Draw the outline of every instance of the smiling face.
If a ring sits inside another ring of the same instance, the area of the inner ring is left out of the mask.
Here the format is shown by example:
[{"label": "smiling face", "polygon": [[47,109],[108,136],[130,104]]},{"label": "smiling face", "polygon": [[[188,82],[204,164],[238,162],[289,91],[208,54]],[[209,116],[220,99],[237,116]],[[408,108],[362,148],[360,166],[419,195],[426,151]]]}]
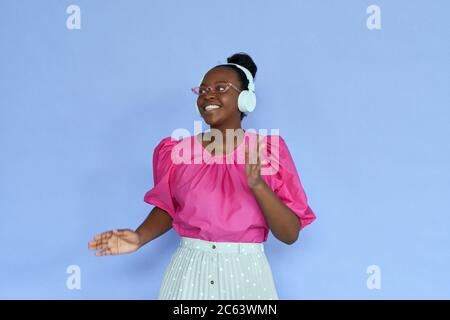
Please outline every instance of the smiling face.
[{"label": "smiling face", "polygon": [[[225,127],[233,128],[240,125],[240,117],[241,113],[238,108],[237,104],[239,93],[238,91],[231,87],[226,92],[222,93],[213,93],[209,90],[207,94],[198,96],[197,105],[202,116],[206,123],[212,127]],[[207,72],[204,77],[201,86],[210,86],[219,82],[229,82],[241,90],[242,90],[238,74],[232,69],[225,67],[215,67]],[[209,111],[204,109],[209,105],[216,105],[220,107]]]}]

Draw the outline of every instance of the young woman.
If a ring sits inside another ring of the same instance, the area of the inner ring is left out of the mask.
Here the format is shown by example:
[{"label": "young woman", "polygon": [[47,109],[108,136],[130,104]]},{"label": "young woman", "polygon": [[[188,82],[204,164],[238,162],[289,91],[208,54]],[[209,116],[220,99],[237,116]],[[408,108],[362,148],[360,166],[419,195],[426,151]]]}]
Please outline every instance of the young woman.
[{"label": "young woman", "polygon": [[[298,240],[299,231],[315,219],[315,215],[309,206],[294,163],[285,141],[278,135],[262,136],[241,128],[241,120],[255,108],[254,79],[257,68],[250,56],[244,53],[237,53],[227,59],[228,63],[214,67],[205,74],[199,87],[191,89],[198,95],[197,107],[204,120],[210,127],[210,131],[178,140],[167,137],[160,141],[153,152],[153,165],[154,187],[145,194],[144,201],[155,206],[146,219],[135,231],[130,229],[114,230],[97,235],[89,244],[90,250],[99,250],[96,255],[101,256],[134,252],[147,243],[173,228],[181,236],[179,246],[166,269],[160,288],[159,299],[278,299],[277,291],[263,245],[270,229],[275,237],[286,244],[291,244]],[[181,159],[179,150],[184,150]],[[262,174],[263,169],[268,169],[266,174]]]}]

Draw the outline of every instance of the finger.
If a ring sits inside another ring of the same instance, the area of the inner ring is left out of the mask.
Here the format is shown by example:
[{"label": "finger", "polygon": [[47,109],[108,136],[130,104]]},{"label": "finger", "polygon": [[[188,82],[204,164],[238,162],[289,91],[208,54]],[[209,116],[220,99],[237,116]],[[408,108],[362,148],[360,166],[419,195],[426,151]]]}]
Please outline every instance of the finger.
[{"label": "finger", "polygon": [[103,241],[105,241],[105,239],[99,238],[98,239],[94,239],[88,242],[91,244],[94,244],[99,243]]},{"label": "finger", "polygon": [[111,248],[107,248],[105,249],[95,253],[96,256],[100,256],[111,255],[112,253]]},{"label": "finger", "polygon": [[117,252],[116,248],[110,247],[106,247],[108,248],[105,248],[98,252],[97,253],[96,255],[102,256],[107,255],[112,255],[117,253]]},{"label": "finger", "polygon": [[114,234],[120,237],[123,236],[128,235],[126,234],[130,232],[130,230],[128,229],[120,229],[118,230],[114,230],[113,233]]},{"label": "finger", "polygon": [[108,243],[106,242],[102,242],[104,243],[97,243],[93,245],[90,245],[89,248],[91,250],[95,250],[104,249],[108,247]]},{"label": "finger", "polygon": [[108,232],[104,232],[96,236],[94,240],[101,240],[109,237],[113,234],[112,233],[111,231],[106,231]]},{"label": "finger", "polygon": [[257,138],[256,136],[255,144],[253,148],[253,152],[257,152],[258,150],[258,149],[260,142],[261,138],[258,136]]},{"label": "finger", "polygon": [[260,139],[258,136],[255,142],[254,149],[253,147],[255,153],[256,151],[257,153],[259,144]]},{"label": "finger", "polygon": [[93,246],[98,245],[105,242],[107,243],[110,239],[109,238],[107,239],[103,239],[93,240],[89,242],[89,245]]},{"label": "finger", "polygon": [[92,241],[88,243],[89,248],[95,248],[102,242],[98,241]]},{"label": "finger", "polygon": [[102,237],[102,241],[103,240],[110,238],[113,234],[113,232],[111,231],[107,231],[109,232],[104,233]]},{"label": "finger", "polygon": [[264,136],[263,138],[262,136],[258,138],[258,150],[259,152],[262,148],[264,144]]},{"label": "finger", "polygon": [[266,156],[266,143],[265,141],[266,137],[262,136],[261,136],[259,148],[258,152],[259,160],[259,164],[262,165],[266,163],[265,154]]},{"label": "finger", "polygon": [[254,161],[255,165],[253,167],[253,171],[252,173],[254,177],[258,177],[259,176],[260,168],[260,156],[261,144],[262,142],[261,138],[258,138],[256,144],[254,154]]},{"label": "finger", "polygon": [[98,247],[105,247],[109,245],[109,240],[106,240],[104,241],[99,242],[95,245]]},{"label": "finger", "polygon": [[252,151],[250,149],[250,142],[249,140],[248,144],[245,145],[246,155],[246,159],[245,163],[249,165],[250,163],[251,165],[252,155]]},{"label": "finger", "polygon": [[245,143],[245,164],[247,165],[249,161],[249,150],[248,145],[249,144]]},{"label": "finger", "polygon": [[262,142],[259,154],[260,164],[260,165],[264,163],[265,159],[264,157],[265,153],[266,144]]},{"label": "finger", "polygon": [[245,168],[246,172],[246,176],[249,177],[251,174],[251,165],[247,164],[246,164]]},{"label": "finger", "polygon": [[249,149],[247,144],[245,144],[245,167],[246,175],[249,176],[251,172],[251,165],[249,163],[250,156],[249,155]]},{"label": "finger", "polygon": [[258,177],[259,175],[259,165],[257,164],[255,164],[252,169],[253,169],[252,174],[254,177]]},{"label": "finger", "polygon": [[256,165],[259,165],[260,163],[260,157],[261,145],[262,143],[260,139],[259,138],[256,150]]},{"label": "finger", "polygon": [[267,155],[266,146],[267,148],[266,143],[262,143],[260,153],[260,161],[261,159],[260,163],[261,165],[265,165],[267,162],[267,160],[265,156]]},{"label": "finger", "polygon": [[261,161],[262,156],[261,154],[263,143],[264,137],[260,136],[262,137],[258,137],[257,142],[255,146],[255,164],[259,164]]},{"label": "finger", "polygon": [[249,155],[250,155],[250,162],[251,164],[255,164],[257,160],[257,153],[254,151],[258,149],[256,149],[256,146],[255,146],[252,151]]}]

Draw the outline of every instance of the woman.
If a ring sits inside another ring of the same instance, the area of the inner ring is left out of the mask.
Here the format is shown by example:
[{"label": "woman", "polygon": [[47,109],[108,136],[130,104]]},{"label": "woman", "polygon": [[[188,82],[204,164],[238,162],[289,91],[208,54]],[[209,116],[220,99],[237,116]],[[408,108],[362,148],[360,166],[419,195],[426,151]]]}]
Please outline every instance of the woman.
[{"label": "woman", "polygon": [[210,127],[210,131],[178,140],[167,137],[161,140],[154,150],[153,163],[154,187],[145,194],[144,201],[155,206],[147,218],[135,231],[128,229],[108,231],[96,236],[89,244],[89,249],[98,250],[97,256],[130,253],[173,228],[181,237],[180,244],[167,267],[160,289],[159,299],[279,299],[263,244],[270,229],[276,238],[287,244],[292,244],[297,240],[300,230],[316,218],[309,206],[294,164],[286,144],[279,135],[264,136],[242,129],[241,120],[255,108],[254,79],[257,68],[250,56],[244,53],[237,53],[227,59],[227,64],[215,66],[205,74],[200,86],[192,89],[198,95],[197,108],[204,120]]}]

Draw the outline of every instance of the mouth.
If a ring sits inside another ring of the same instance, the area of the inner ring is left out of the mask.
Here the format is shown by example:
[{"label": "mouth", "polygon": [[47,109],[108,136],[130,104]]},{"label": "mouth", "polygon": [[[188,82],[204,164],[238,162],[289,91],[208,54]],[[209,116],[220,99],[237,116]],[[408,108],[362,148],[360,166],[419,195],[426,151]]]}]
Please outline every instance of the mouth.
[{"label": "mouth", "polygon": [[213,113],[222,108],[223,107],[217,104],[206,104],[202,107],[203,113]]}]

